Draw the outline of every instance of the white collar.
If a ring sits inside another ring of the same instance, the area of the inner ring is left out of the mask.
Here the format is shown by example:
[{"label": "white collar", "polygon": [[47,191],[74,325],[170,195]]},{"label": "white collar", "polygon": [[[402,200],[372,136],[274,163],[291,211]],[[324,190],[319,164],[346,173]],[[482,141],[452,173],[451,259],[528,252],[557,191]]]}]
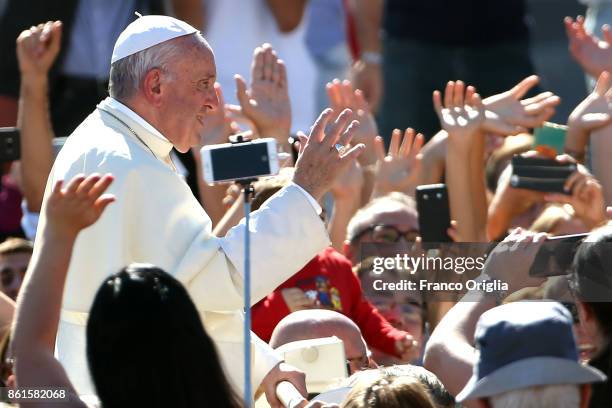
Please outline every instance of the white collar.
[{"label": "white collar", "polygon": [[170,143],[170,141],[164,136],[154,127],[144,119],[135,112],[125,105],[112,97],[108,97],[106,100],[106,105],[125,114],[131,119],[137,123],[150,133],[164,141]]},{"label": "white collar", "polygon": [[175,171],[175,168],[169,155],[173,147],[171,142],[149,123],[136,113],[126,106],[113,98],[108,97],[98,104],[98,108],[110,115],[127,127],[139,141],[151,151],[155,157],[167,164]]}]

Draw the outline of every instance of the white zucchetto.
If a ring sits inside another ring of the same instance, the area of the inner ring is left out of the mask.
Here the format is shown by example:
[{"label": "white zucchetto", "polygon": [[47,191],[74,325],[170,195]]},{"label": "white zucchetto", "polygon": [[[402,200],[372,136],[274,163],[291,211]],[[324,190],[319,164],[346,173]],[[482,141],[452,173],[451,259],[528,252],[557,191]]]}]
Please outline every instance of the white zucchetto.
[{"label": "white zucchetto", "polygon": [[149,15],[140,17],[126,27],[126,28],[119,36],[115,44],[111,60],[111,64],[121,59],[161,43],[179,37],[195,33],[199,31],[187,23],[172,17],[157,15]]}]

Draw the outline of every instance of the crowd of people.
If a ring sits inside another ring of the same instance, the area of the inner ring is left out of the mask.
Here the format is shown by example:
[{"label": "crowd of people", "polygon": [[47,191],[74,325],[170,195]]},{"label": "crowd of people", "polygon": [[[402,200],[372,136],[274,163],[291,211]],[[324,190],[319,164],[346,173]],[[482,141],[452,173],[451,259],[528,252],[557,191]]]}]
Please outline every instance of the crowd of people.
[{"label": "crowd of people", "polygon": [[[0,164],[0,376],[3,404],[24,406],[127,407],[269,406],[274,407],[567,408],[612,406],[612,354],[612,162],[612,36],[603,11],[592,4],[587,18],[565,18],[569,52],[591,80],[588,96],[574,108],[566,123],[549,124],[562,99],[541,87],[528,55],[525,2],[362,0],[72,1],[45,7],[9,0],[0,11],[0,125],[19,130],[20,157]],[[273,138],[282,164],[278,174],[255,180],[247,225],[242,184],[207,184],[201,147],[234,141],[237,134],[246,139]],[[445,233],[452,244],[441,245],[422,240],[425,212],[417,192],[431,184],[446,187],[450,217]],[[409,255],[453,259],[486,247],[483,266],[471,273],[458,270],[421,273],[380,261]],[[559,191],[544,191],[516,184],[516,159],[548,162],[547,172],[571,168]],[[534,274],[535,260],[558,236],[578,235],[582,242],[569,250],[571,268]],[[250,385],[245,385],[244,308],[251,316]],[[245,235],[250,238],[250,306],[244,302]],[[474,284],[443,294],[418,286],[422,282]],[[537,136],[543,127],[563,129],[563,137],[553,143]],[[288,382],[299,396],[289,404],[279,386]]]}]

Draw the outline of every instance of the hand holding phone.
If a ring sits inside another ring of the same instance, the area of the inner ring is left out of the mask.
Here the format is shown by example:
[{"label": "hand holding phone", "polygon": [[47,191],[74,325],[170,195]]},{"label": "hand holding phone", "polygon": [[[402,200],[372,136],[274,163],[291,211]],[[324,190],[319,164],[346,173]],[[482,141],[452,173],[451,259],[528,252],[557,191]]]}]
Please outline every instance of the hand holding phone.
[{"label": "hand holding phone", "polygon": [[536,255],[529,271],[529,276],[539,277],[543,277],[567,275],[571,272],[571,267],[574,256],[580,244],[590,234],[585,233],[551,237],[547,238],[539,249]]}]

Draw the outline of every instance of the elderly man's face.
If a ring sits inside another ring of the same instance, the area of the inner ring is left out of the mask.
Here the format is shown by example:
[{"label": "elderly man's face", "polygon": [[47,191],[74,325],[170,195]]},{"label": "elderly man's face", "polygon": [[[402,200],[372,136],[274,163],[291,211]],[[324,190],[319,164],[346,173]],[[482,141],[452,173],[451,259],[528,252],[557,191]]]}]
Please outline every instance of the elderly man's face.
[{"label": "elderly man's face", "polygon": [[[354,265],[369,256],[387,256],[392,257],[398,254],[404,254],[409,252],[414,244],[414,241],[419,234],[418,216],[415,210],[395,207],[387,210],[379,211],[372,216],[367,223],[360,226],[355,237],[350,243],[349,251],[351,260]],[[380,244],[378,245],[371,245],[363,246],[367,244]]]},{"label": "elderly man's face", "polygon": [[218,100],[214,86],[216,78],[216,67],[213,52],[204,42],[195,42],[185,47],[185,52],[169,69],[168,81],[165,86],[161,112],[162,132],[180,152],[186,152],[190,148],[200,144],[201,136],[204,129],[206,112],[218,108]]}]

